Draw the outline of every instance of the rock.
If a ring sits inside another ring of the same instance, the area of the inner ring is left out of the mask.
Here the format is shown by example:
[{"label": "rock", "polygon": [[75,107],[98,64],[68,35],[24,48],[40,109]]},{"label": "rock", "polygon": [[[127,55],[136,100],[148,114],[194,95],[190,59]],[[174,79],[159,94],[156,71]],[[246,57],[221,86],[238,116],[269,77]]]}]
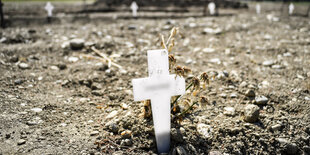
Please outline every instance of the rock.
[{"label": "rock", "polygon": [[67,68],[66,64],[58,64],[57,67],[61,70],[63,70]]},{"label": "rock", "polygon": [[118,133],[119,129],[119,126],[115,123],[110,123],[108,126],[109,130],[113,132],[114,133]]},{"label": "rock", "polygon": [[221,155],[223,154],[219,151],[211,151],[210,150],[209,155]]},{"label": "rock", "polygon": [[30,69],[30,66],[26,63],[19,63],[18,66],[19,68],[24,69]]},{"label": "rock", "polygon": [[78,61],[80,59],[78,57],[74,57],[72,56],[68,58],[68,61],[73,63]]},{"label": "rock", "polygon": [[310,147],[308,146],[304,146],[303,149],[305,153],[310,154]]},{"label": "rock", "polygon": [[281,124],[278,124],[271,126],[271,128],[272,131],[277,131],[281,129],[282,125]]},{"label": "rock", "polygon": [[106,116],[106,119],[114,118],[118,113],[119,112],[115,110],[111,112]]},{"label": "rock", "polygon": [[30,110],[37,113],[42,112],[42,109],[40,108],[33,108]]},{"label": "rock", "polygon": [[40,117],[36,117],[34,118],[26,123],[26,124],[30,126],[33,125],[37,125],[43,122],[43,119],[42,121]]},{"label": "rock", "polygon": [[214,29],[210,28],[205,28],[202,33],[205,34],[218,34],[222,33],[222,30],[219,28]]},{"label": "rock", "polygon": [[99,135],[99,131],[92,131],[90,134],[90,136],[94,136]]},{"label": "rock", "polygon": [[293,143],[288,140],[284,138],[277,138],[277,140],[281,145],[282,147],[281,152],[284,154],[288,154],[293,155],[297,153],[298,151],[298,146],[294,143]]},{"label": "rock", "polygon": [[17,144],[20,145],[22,145],[26,143],[26,140],[22,139],[18,140]]},{"label": "rock", "polygon": [[129,139],[126,139],[122,140],[120,145],[123,146],[131,146],[132,145],[132,141]]},{"label": "rock", "polygon": [[269,99],[267,97],[263,96],[257,96],[255,99],[255,103],[259,105],[264,105],[268,103]]},{"label": "rock", "polygon": [[244,110],[244,121],[246,122],[253,123],[257,121],[259,117],[259,112],[260,108],[256,105],[250,104],[246,106]]},{"label": "rock", "polygon": [[126,139],[131,138],[132,132],[130,130],[126,130],[122,132],[121,135],[123,139]]},{"label": "rock", "polygon": [[121,103],[120,107],[121,106],[123,110],[126,110],[130,107],[126,104],[124,103]]},{"label": "rock", "polygon": [[187,153],[183,147],[181,146],[179,146],[175,148],[176,150],[176,154],[179,155],[187,155]]},{"label": "rock", "polygon": [[134,25],[129,25],[128,28],[128,30],[136,30],[138,28]]},{"label": "rock", "polygon": [[205,53],[214,53],[215,51],[215,49],[213,48],[204,48],[202,51]]},{"label": "rock", "polygon": [[79,50],[83,48],[84,46],[85,40],[84,39],[80,39],[76,38],[77,39],[72,39],[70,42],[70,46],[72,50]]},{"label": "rock", "polygon": [[50,69],[57,71],[60,69],[58,67],[53,65],[54,66],[50,66]]},{"label": "rock", "polygon": [[204,123],[200,123],[196,126],[198,127],[196,128],[198,133],[202,135],[206,138],[212,137],[212,132],[213,130],[211,126],[210,125],[202,124]]},{"label": "rock", "polygon": [[245,92],[245,96],[250,97],[255,97],[255,93],[254,90],[249,89]]},{"label": "rock", "polygon": [[19,85],[23,83],[24,81],[21,79],[16,79],[15,81],[14,79],[14,84],[17,85]]},{"label": "rock", "polygon": [[271,66],[275,64],[276,63],[272,60],[269,60],[265,61],[261,64],[264,66]]},{"label": "rock", "polygon": [[171,136],[172,140],[177,141],[175,142],[182,143],[184,141],[183,136],[184,135],[182,135],[180,130],[175,128],[172,128],[171,131]]},{"label": "rock", "polygon": [[92,83],[91,88],[93,90],[98,90],[102,89],[102,88],[101,84],[97,83]]},{"label": "rock", "polygon": [[235,108],[231,107],[225,107],[224,110],[224,115],[230,116],[234,116],[235,114]]}]

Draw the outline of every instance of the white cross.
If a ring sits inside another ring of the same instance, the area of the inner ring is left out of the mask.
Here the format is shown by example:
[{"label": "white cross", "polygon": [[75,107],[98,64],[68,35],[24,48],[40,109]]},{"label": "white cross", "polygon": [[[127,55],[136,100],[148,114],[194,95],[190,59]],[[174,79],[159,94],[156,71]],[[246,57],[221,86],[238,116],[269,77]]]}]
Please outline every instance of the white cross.
[{"label": "white cross", "polygon": [[289,8],[289,15],[292,15],[294,11],[294,4],[292,3],[290,3]]},{"label": "white cross", "polygon": [[130,9],[131,7],[133,17],[137,17],[137,11],[139,7],[138,6],[136,2],[134,0],[131,4]]},{"label": "white cross", "polygon": [[214,15],[215,14],[215,10],[216,6],[214,2],[212,2],[208,4],[208,8],[211,15]]},{"label": "white cross", "polygon": [[48,1],[45,7],[46,12],[47,10],[48,16],[49,17],[53,16],[52,15],[52,12],[54,8],[52,4],[49,2]]},{"label": "white cross", "polygon": [[259,14],[261,13],[261,8],[260,4],[256,4],[256,13]]},{"label": "white cross", "polygon": [[168,52],[164,48],[159,50],[150,50],[147,52],[148,58],[148,69],[149,77],[147,78],[133,79],[132,81],[133,85],[134,101],[151,100],[152,113],[154,125],[157,147],[159,153],[168,153],[170,146],[170,111],[171,101],[170,103],[171,96],[180,95],[185,93],[185,82],[184,78],[177,76],[173,74],[169,75],[169,69]]}]

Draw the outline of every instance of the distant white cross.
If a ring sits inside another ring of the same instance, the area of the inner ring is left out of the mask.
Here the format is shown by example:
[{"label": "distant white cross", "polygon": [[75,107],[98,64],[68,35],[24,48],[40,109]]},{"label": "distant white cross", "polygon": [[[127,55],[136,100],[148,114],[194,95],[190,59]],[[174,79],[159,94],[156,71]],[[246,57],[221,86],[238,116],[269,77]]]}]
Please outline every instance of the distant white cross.
[{"label": "distant white cross", "polygon": [[292,15],[294,11],[294,4],[292,3],[290,3],[289,8],[289,15]]},{"label": "distant white cross", "polygon": [[159,153],[168,153],[170,146],[170,126],[171,128],[170,119],[170,111],[171,101],[170,103],[171,96],[180,95],[185,93],[185,82],[184,78],[177,76],[173,74],[169,75],[169,67],[168,52],[164,49],[159,50],[150,50],[147,52],[148,58],[148,68],[149,78],[132,79],[133,87],[134,101],[151,100],[152,113],[154,125],[157,147]]},{"label": "distant white cross", "polygon": [[132,11],[132,15],[133,17],[137,17],[137,11],[139,7],[138,6],[136,2],[134,1],[132,2],[130,7]]},{"label": "distant white cross", "polygon": [[215,14],[215,10],[216,6],[214,2],[212,2],[208,4],[208,8],[211,15],[214,15]]},{"label": "distant white cross", "polygon": [[259,14],[261,13],[261,8],[260,4],[256,4],[256,13]]},{"label": "distant white cross", "polygon": [[54,8],[52,4],[49,2],[48,1],[45,7],[46,12],[47,10],[48,16],[49,17],[53,16],[52,15],[52,12]]}]

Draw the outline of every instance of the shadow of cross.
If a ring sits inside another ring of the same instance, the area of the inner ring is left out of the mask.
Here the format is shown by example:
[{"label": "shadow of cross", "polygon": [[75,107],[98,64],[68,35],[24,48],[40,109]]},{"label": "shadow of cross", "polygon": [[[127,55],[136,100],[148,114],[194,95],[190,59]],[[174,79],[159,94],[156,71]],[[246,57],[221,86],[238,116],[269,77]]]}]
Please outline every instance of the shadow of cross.
[{"label": "shadow of cross", "polygon": [[185,94],[185,82],[184,78],[177,76],[173,74],[169,75],[169,69],[168,52],[164,49],[159,50],[150,50],[147,52],[148,58],[148,68],[149,78],[132,79],[133,87],[134,101],[140,101],[150,99],[151,101],[152,112],[157,148],[159,153],[168,153],[170,146],[170,109],[170,102],[171,96],[180,95]]}]

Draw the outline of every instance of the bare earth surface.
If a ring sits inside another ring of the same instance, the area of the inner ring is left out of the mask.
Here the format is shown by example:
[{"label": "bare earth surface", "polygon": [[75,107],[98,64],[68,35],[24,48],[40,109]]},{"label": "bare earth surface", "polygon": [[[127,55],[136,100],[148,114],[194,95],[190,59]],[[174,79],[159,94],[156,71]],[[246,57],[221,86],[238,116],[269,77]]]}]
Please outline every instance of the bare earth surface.
[{"label": "bare earth surface", "polygon": [[[147,77],[147,67],[146,50],[161,48],[158,34],[163,34],[167,37],[172,26],[178,26],[182,35],[176,36],[176,45],[173,50],[178,64],[191,68],[193,72],[187,77],[187,84],[192,76],[198,76],[205,71],[212,79],[206,89],[202,89],[199,95],[207,97],[209,102],[205,107],[197,106],[185,116],[181,122],[172,122],[170,154],[310,154],[310,19],[301,16],[284,17],[276,13],[257,15],[250,11],[242,10],[236,11],[226,10],[227,15],[216,17],[202,17],[190,18],[185,14],[179,14],[180,18],[168,19],[162,12],[159,19],[144,18],[135,20],[123,18],[116,13],[110,13],[104,18],[82,15],[78,18],[67,17],[54,19],[55,23],[48,25],[43,22],[44,17],[37,22],[19,25],[0,30],[0,154],[153,154],[157,152],[152,119],[141,117],[143,103],[133,102],[131,78]],[[92,45],[124,68],[124,71],[112,66],[109,70],[106,63],[93,59],[82,57],[86,55],[97,56],[88,46]],[[71,50],[69,43],[72,38],[81,38],[85,40],[85,47],[77,50]],[[183,111],[187,107],[180,102],[180,107]]]}]

